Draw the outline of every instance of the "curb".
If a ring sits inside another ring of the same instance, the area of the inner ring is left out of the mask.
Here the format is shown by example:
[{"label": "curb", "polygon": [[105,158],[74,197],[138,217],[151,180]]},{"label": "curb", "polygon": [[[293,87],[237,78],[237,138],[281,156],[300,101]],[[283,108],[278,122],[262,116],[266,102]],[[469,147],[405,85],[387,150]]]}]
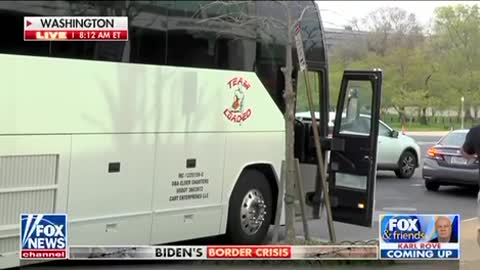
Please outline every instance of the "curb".
[{"label": "curb", "polygon": [[480,265],[480,258],[478,255],[480,251],[480,246],[477,242],[477,230],[479,229],[480,219],[474,219],[464,222],[462,220],[461,237],[460,243],[462,252],[460,261],[462,265],[462,269],[478,269],[477,266]]}]

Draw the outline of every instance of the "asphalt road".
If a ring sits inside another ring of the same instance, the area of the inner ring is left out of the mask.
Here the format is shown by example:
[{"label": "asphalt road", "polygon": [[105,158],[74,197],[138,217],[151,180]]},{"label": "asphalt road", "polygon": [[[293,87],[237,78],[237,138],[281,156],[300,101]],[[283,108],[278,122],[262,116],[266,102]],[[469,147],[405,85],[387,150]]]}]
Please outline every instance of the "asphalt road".
[{"label": "asphalt road", "polygon": [[[398,179],[393,173],[385,172],[379,172],[377,177],[376,208],[377,212],[390,212],[435,213],[457,213],[461,215],[462,220],[474,218],[476,214],[476,190],[467,188],[449,187],[441,187],[438,192],[429,192],[425,189],[423,180],[421,174],[421,167],[416,170],[414,177],[408,180]],[[415,137],[421,148],[421,153],[425,154],[429,148],[440,138],[438,137]],[[423,164],[423,156],[420,163]]]}]

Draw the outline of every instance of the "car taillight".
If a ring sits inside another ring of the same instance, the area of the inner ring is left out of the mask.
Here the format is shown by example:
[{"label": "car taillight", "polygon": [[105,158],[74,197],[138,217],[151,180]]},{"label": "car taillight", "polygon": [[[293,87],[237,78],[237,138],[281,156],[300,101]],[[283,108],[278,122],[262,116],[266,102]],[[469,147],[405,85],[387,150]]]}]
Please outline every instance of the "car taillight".
[{"label": "car taillight", "polygon": [[436,148],[432,147],[430,148],[429,148],[427,152],[427,156],[432,158],[439,159],[443,159],[443,157]]}]

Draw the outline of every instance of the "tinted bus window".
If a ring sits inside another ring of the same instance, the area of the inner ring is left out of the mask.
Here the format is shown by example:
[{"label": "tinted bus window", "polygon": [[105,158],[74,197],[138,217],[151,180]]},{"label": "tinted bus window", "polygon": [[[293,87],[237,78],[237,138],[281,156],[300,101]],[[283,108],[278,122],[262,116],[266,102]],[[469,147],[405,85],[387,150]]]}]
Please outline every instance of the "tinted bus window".
[{"label": "tinted bus window", "polygon": [[[0,45],[0,53],[80,59],[155,64],[164,64],[166,56],[166,9],[152,3],[127,1],[19,1],[0,1],[0,19],[3,25],[13,25],[13,27],[6,27],[3,41]],[[101,42],[89,41],[55,42],[23,41],[23,20],[23,16],[129,16],[129,41],[116,41]]]},{"label": "tinted bus window", "polygon": [[179,66],[222,69],[245,70],[251,71],[253,69],[255,57],[254,26],[248,27],[242,27],[220,16],[225,15],[234,16],[240,11],[246,14],[250,12],[249,6],[245,3],[230,5],[226,10],[221,3],[216,3],[213,1],[175,1],[168,13],[168,27],[167,65]]},{"label": "tinted bus window", "polygon": [[107,8],[95,1],[91,1],[87,4],[78,2],[56,1],[0,1],[0,19],[3,25],[10,27],[4,27],[4,35],[0,44],[0,53],[37,56],[41,56],[60,57],[64,58],[109,60],[120,61],[123,44],[112,45],[116,43],[104,44],[96,44],[96,42],[77,42],[23,41],[24,16],[49,16],[94,15],[105,14]]},{"label": "tinted bus window", "polygon": [[312,2],[312,7],[309,12],[306,13],[304,18],[301,22],[305,25],[302,28],[302,33],[305,33],[303,37],[306,57],[309,61],[313,61],[318,62],[325,63],[326,59],[324,43],[325,42],[324,37],[323,26],[321,23],[320,15],[317,6],[316,8]]},{"label": "tinted bus window", "polygon": [[184,1],[180,2],[174,2],[168,12],[168,22],[167,26],[168,30],[167,51],[167,65],[177,66],[215,68],[217,61],[216,57],[218,54],[218,43],[215,35],[209,32],[205,26],[196,24],[196,19],[192,18],[200,6],[198,1]]},{"label": "tinted bus window", "polygon": [[23,31],[24,16],[35,15],[31,13],[25,13],[21,11],[24,6],[29,6],[25,5],[20,6],[16,3],[11,1],[0,1],[0,22],[3,27],[2,32],[2,42],[0,42],[0,53],[7,54],[13,54],[37,56],[48,56],[50,52],[50,42],[24,42]]},{"label": "tinted bus window", "polygon": [[305,8],[305,11],[301,21],[302,35],[303,45],[306,58],[308,62],[316,62],[325,63],[325,56],[323,36],[323,30],[322,26],[320,22],[320,15],[318,9],[313,1],[297,1],[293,3],[295,16],[294,17],[299,17],[302,13]]},{"label": "tinted bus window", "polygon": [[[7,34],[0,46],[0,52],[5,53],[107,61],[124,62],[194,67],[251,71],[257,70],[261,79],[279,106],[283,107],[280,92],[283,88],[283,78],[280,69],[285,64],[285,35],[282,29],[270,28],[254,23],[240,25],[226,18],[219,22],[218,17],[226,15],[236,19],[241,15],[255,15],[285,21],[285,8],[277,3],[263,1],[255,2],[242,2],[226,7],[213,1],[30,1],[0,1],[0,12],[3,25],[15,25],[5,29]],[[129,16],[129,42],[112,42],[41,42],[23,41],[23,16]],[[310,38],[321,43],[321,39],[317,41],[317,35]]]},{"label": "tinted bus window", "polygon": [[256,13],[258,17],[266,18],[267,24],[259,21],[257,27],[257,41],[256,72],[262,82],[277,105],[277,106],[283,113],[285,110],[285,104],[283,96],[283,92],[285,87],[283,74],[281,68],[285,66],[286,48],[286,39],[284,31],[280,28],[272,28],[270,23],[274,20],[286,21],[286,15],[284,7],[280,4],[274,2],[264,1],[258,1],[256,4]]},{"label": "tinted bus window", "polygon": [[138,63],[162,65],[166,64],[167,44],[167,11],[173,2],[167,1],[162,2],[148,1],[137,1],[139,2],[130,1],[129,16],[129,40],[128,44],[130,49],[129,51],[130,55],[130,62],[134,63]]},{"label": "tinted bus window", "polygon": [[307,79],[308,81],[308,85],[310,88],[313,105],[316,112],[320,106],[320,92],[322,91],[322,87],[321,74],[316,71],[307,71],[306,77],[301,71],[297,75],[297,83],[296,87],[297,91],[296,108],[296,112],[309,112],[310,110],[307,93]]},{"label": "tinted bus window", "polygon": [[[53,57],[68,58],[83,59],[90,60],[94,58],[95,51],[95,47],[93,43],[87,41],[83,42],[79,41],[77,42],[48,42],[50,45],[50,52],[49,56]],[[33,41],[29,43],[34,43]]]}]

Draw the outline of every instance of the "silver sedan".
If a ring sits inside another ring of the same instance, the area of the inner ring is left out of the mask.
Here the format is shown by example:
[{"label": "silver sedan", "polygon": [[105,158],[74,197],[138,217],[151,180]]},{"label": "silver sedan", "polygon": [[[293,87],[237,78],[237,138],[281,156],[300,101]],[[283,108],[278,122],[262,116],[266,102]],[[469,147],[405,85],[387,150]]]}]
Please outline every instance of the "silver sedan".
[{"label": "silver sedan", "polygon": [[422,170],[422,175],[425,180],[426,189],[432,191],[437,191],[441,185],[466,186],[470,186],[478,188],[480,176],[479,163],[478,159],[465,159],[462,155],[461,150],[468,130],[456,130],[449,133],[445,136],[434,146],[429,149],[425,158]]}]

